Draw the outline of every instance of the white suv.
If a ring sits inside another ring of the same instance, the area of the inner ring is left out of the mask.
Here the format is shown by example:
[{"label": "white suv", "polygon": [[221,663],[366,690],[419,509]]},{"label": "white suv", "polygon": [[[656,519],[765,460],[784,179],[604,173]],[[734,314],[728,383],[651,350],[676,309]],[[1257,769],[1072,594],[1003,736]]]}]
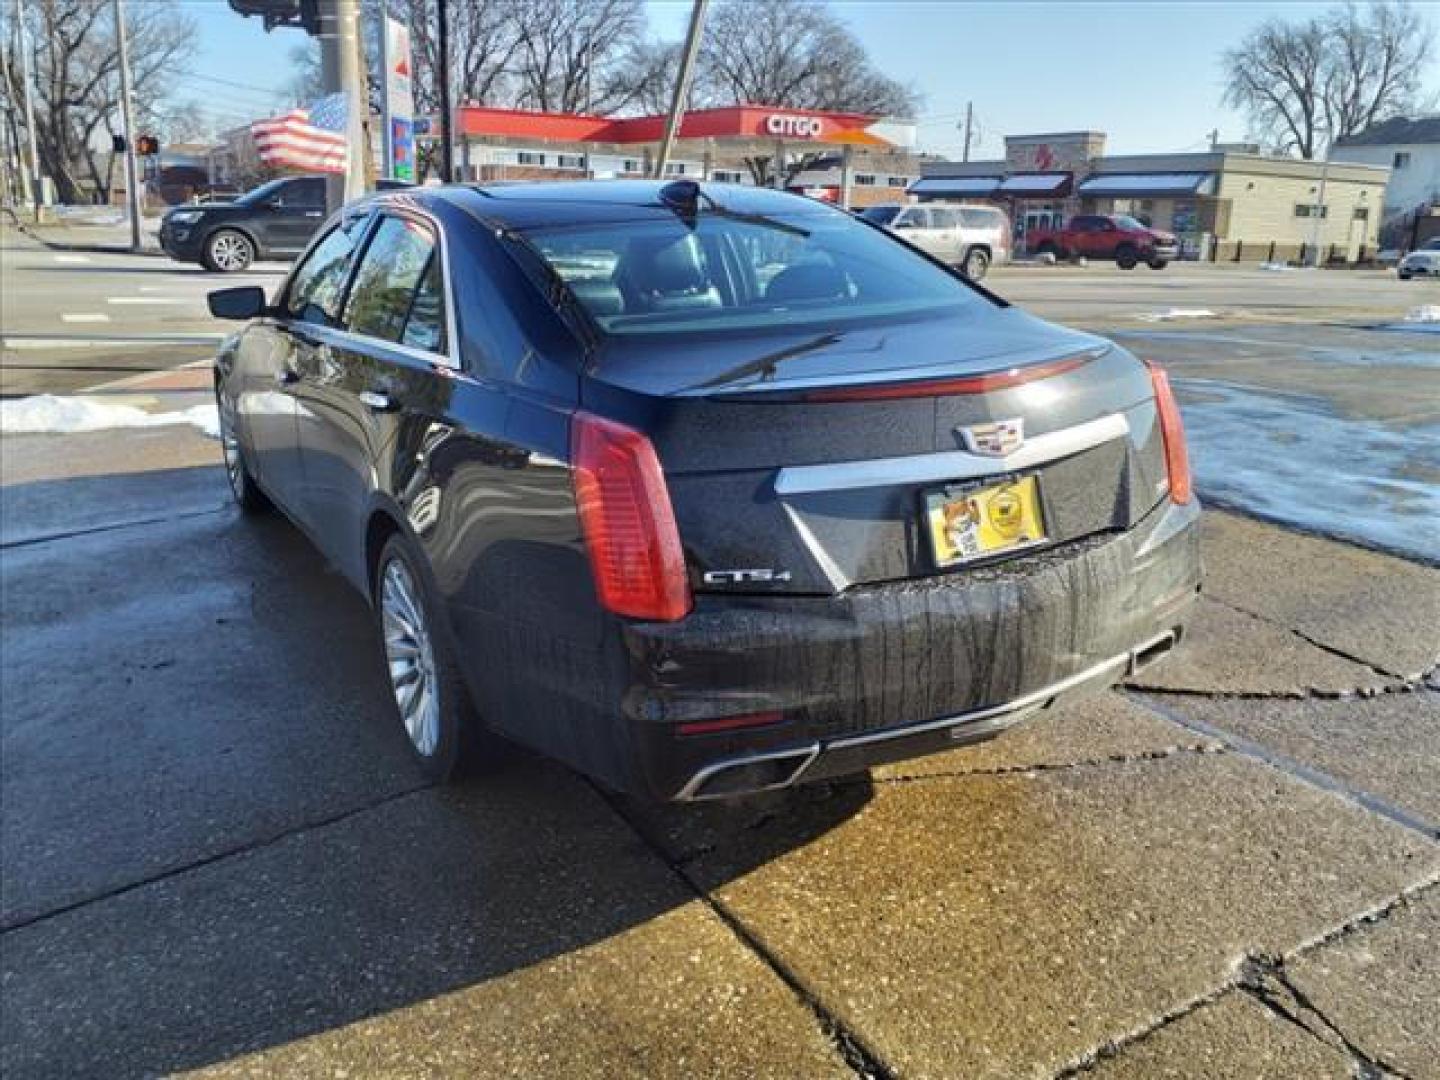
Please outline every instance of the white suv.
[{"label": "white suv", "polygon": [[1009,219],[1003,211],[992,207],[931,202],[922,204],[885,204],[868,207],[860,213],[863,218],[883,227],[944,262],[957,266],[972,280],[982,279],[991,265],[1008,263],[1011,250],[1011,232]]},{"label": "white suv", "polygon": [[1407,280],[1414,276],[1440,276],[1440,236],[1430,240],[1401,259],[1397,265],[1397,275],[1402,280]]}]

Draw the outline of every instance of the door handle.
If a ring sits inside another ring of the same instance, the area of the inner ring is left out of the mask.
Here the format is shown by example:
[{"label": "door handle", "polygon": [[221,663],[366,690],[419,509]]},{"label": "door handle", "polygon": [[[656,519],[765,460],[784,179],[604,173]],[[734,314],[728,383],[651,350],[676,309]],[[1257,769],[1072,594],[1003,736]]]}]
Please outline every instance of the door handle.
[{"label": "door handle", "polygon": [[359,401],[373,411],[378,412],[388,412],[395,408],[395,403],[388,393],[380,391],[366,390],[359,393],[358,397]]}]

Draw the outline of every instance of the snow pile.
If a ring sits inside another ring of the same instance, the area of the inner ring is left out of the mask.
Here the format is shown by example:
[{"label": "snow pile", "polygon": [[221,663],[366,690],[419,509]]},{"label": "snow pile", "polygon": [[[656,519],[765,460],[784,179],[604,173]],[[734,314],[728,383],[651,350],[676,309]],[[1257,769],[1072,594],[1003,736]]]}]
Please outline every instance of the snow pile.
[{"label": "snow pile", "polygon": [[1440,324],[1440,305],[1424,305],[1409,309],[1404,318],[1404,323]]},{"label": "snow pile", "polygon": [[1143,321],[1152,322],[1171,321],[1181,319],[1194,319],[1213,318],[1217,317],[1216,313],[1208,309],[1194,309],[1171,308],[1155,312],[1136,314],[1136,318]]},{"label": "snow pile", "polygon": [[1284,271],[1290,268],[1288,263],[1281,261],[1268,261],[1259,264],[1259,269],[1266,271]]},{"label": "snow pile", "polygon": [[0,401],[0,434],[31,434],[44,433],[63,434],[120,428],[146,428],[191,423],[209,437],[219,437],[216,404],[208,402],[184,410],[160,413],[150,413],[133,406],[115,404],[87,397],[66,397],[46,394],[10,400]]}]

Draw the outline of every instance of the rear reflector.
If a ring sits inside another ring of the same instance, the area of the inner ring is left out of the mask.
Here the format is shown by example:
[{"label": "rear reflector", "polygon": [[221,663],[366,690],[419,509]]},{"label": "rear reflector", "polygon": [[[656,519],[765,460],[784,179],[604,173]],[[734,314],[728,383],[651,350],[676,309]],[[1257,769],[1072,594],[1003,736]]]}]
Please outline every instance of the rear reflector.
[{"label": "rear reflector", "polygon": [[1187,446],[1180,412],[1165,370],[1155,363],[1145,361],[1150,373],[1162,435],[1171,497],[1176,504],[1189,504],[1193,493]]},{"label": "rear reflector", "polygon": [[777,724],[783,719],[783,715],[779,710],[750,714],[745,714],[687,722],[677,725],[676,730],[679,735],[699,735],[746,729]]},{"label": "rear reflector", "polygon": [[978,394],[1014,388],[1036,381],[1069,373],[1089,362],[1090,356],[1079,356],[1032,366],[1009,368],[971,376],[837,387],[808,391],[802,397],[809,402],[847,402]]},{"label": "rear reflector", "polygon": [[601,605],[616,615],[671,622],[684,617],[692,606],[683,553],[663,473],[651,443],[643,434],[614,422],[579,411],[571,421],[574,486],[580,520]]}]

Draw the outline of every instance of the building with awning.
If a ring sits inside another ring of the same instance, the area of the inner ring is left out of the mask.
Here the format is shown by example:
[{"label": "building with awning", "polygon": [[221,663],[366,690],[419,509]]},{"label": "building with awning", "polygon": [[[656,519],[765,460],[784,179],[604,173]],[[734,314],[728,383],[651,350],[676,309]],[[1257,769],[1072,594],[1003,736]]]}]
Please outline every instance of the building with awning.
[{"label": "building with awning", "polygon": [[[735,183],[755,183],[755,163],[781,161],[793,166],[783,178],[793,189],[852,206],[896,200],[918,175],[918,162],[913,153],[916,127],[912,121],[865,114],[754,105],[738,105],[685,112],[666,170],[666,176]],[[469,181],[603,177],[642,177],[650,175],[667,120],[663,115],[621,117],[543,112],[465,105],[457,109],[457,155],[462,176]]]},{"label": "building with awning", "polygon": [[1033,229],[1057,227],[1074,214],[1126,214],[1154,227],[1176,233],[1188,254],[1214,253],[1222,242],[1240,259],[1291,258],[1301,245],[1318,244],[1348,260],[1375,248],[1389,169],[1370,165],[1309,161],[1258,153],[1255,148],[1219,146],[1201,153],[1106,156],[1104,133],[1083,131],[1007,137],[1004,160],[923,162],[921,178],[907,190],[917,200],[981,201],[1005,209],[1011,216],[1018,248],[1023,249],[1025,235]]}]

